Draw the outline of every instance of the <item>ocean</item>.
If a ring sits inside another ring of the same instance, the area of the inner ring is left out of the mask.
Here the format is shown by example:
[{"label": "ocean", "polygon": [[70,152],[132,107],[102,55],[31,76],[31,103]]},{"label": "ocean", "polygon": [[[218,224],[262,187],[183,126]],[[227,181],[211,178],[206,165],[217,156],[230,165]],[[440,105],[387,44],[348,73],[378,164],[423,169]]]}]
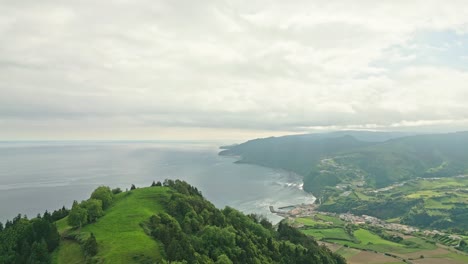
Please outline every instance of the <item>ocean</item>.
[{"label": "ocean", "polygon": [[276,224],[281,218],[269,212],[269,205],[277,207],[303,203],[312,203],[316,198],[303,191],[301,177],[290,172],[246,164],[235,164],[236,158],[218,156],[220,142],[152,141],[63,141],[59,142],[0,142],[0,221],[4,222],[20,214],[32,217],[47,210],[52,211],[63,206],[70,207],[74,200],[80,201],[88,198],[96,187],[103,185],[113,188],[120,187],[123,191],[134,184],[138,187],[150,186],[153,181],[162,181],[166,179],[181,179],[197,187],[207,199],[219,208],[231,206],[245,213],[263,214]]}]

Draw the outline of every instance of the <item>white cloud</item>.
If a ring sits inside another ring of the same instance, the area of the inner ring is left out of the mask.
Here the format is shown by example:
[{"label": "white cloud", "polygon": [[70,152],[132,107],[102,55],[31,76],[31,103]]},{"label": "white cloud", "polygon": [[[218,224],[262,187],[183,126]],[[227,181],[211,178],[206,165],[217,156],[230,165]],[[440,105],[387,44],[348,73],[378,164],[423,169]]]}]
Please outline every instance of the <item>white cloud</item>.
[{"label": "white cloud", "polygon": [[[112,137],[112,132],[125,127],[129,138],[148,135],[150,131],[190,129],[210,129],[235,136],[225,131],[306,131],[310,129],[371,128],[387,129],[424,126],[429,123],[446,127],[462,128],[466,119],[468,91],[464,86],[468,80],[468,73],[458,68],[426,62],[417,64],[418,45],[413,42],[417,34],[445,31],[466,34],[468,27],[468,4],[464,1],[261,1],[96,1],[63,2],[59,1],[22,1],[0,2],[0,26],[0,124],[3,128],[0,137],[15,138],[15,130],[21,138],[34,137],[39,123],[45,124],[40,130],[42,136],[53,135],[58,128],[62,135]],[[393,47],[406,48],[404,54]],[[468,44],[457,41],[456,46]],[[77,132],[79,126],[88,128]],[[173,133],[182,138],[184,133]]]}]

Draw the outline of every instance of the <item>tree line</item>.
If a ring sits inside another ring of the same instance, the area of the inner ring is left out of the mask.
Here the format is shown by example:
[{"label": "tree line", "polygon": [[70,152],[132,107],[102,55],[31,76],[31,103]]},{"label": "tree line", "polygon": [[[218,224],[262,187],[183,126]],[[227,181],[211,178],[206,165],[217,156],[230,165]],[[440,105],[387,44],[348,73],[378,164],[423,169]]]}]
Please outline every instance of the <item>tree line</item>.
[{"label": "tree line", "polygon": [[[60,237],[51,214],[50,215],[47,211],[43,216],[39,215],[36,218],[30,219],[20,214],[11,221],[7,221],[4,227],[0,222],[0,263],[6,264],[25,263],[50,263],[50,254],[59,246]],[[56,213],[54,217],[59,217]]]},{"label": "tree line", "polygon": [[232,208],[227,207],[221,210],[203,198],[200,192],[194,187],[182,181],[165,180],[163,186],[171,188],[172,193],[165,205],[165,211],[152,216],[146,225],[152,236],[163,244],[165,257],[162,263],[185,263],[189,264],[202,263],[292,263],[316,263],[341,264],[347,262],[340,256],[333,253],[324,246],[319,246],[314,239],[305,235],[283,222],[279,223],[277,231],[268,220],[261,216],[255,215],[246,215]]}]

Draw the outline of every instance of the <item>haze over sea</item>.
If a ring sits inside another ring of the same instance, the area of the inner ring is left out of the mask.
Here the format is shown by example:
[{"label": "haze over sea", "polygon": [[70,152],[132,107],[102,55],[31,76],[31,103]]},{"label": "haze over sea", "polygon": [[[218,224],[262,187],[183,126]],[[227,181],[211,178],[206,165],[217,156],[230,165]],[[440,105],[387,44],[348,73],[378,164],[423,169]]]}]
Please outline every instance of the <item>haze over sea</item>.
[{"label": "haze over sea", "polygon": [[235,164],[235,158],[221,157],[217,155],[219,142],[112,141],[64,141],[62,142],[0,142],[0,221],[3,222],[14,217],[19,213],[32,217],[47,210],[52,211],[63,206],[70,207],[74,199],[80,201],[88,198],[93,189],[101,185],[126,189],[134,184],[138,187],[148,187],[153,180],[162,181],[167,178],[184,180],[195,186],[212,202],[219,208],[230,206],[247,213],[257,213],[266,215],[271,221],[276,222],[282,218],[270,213],[268,206],[272,205],[276,207],[301,203],[312,203],[315,198],[301,190],[301,177],[288,172],[245,164]]}]

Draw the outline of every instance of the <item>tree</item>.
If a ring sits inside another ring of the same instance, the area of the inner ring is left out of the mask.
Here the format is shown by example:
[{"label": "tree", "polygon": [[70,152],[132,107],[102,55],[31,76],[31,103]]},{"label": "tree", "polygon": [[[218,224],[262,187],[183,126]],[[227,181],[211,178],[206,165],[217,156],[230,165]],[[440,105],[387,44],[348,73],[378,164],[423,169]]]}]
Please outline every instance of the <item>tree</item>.
[{"label": "tree", "polygon": [[41,242],[35,242],[32,244],[31,253],[28,263],[50,263],[50,256],[47,249],[47,246],[44,240],[39,241]]},{"label": "tree", "polygon": [[112,188],[112,193],[115,194],[121,193],[123,191],[119,188],[114,188],[113,190]]},{"label": "tree", "polygon": [[217,259],[216,264],[233,264],[233,262],[224,254],[220,255]]},{"label": "tree", "polygon": [[151,187],[155,187],[156,186],[156,182],[154,180],[151,185]]},{"label": "tree", "polygon": [[[53,222],[61,219],[67,216],[69,212],[69,210],[65,208],[65,206],[62,207],[62,208],[58,210],[54,210],[54,211],[51,216],[51,221]],[[44,218],[46,217],[44,213]]]},{"label": "tree", "polygon": [[102,202],[101,200],[93,199],[89,199],[89,200],[82,202],[82,204],[81,206],[85,208],[87,211],[87,216],[88,222],[93,222],[95,221],[104,214],[102,207]]},{"label": "tree", "polygon": [[48,221],[51,222],[53,222],[52,217],[52,216],[47,210],[44,212],[44,216],[41,218],[43,218]]},{"label": "tree", "polygon": [[74,227],[80,227],[81,229],[82,225],[83,225],[87,223],[87,210],[81,207],[77,202],[78,201],[74,201],[72,208],[70,211],[68,218],[68,224]]},{"label": "tree", "polygon": [[95,256],[98,252],[98,245],[95,237],[93,233],[91,233],[90,237],[85,241],[83,245],[83,249],[85,253],[86,256]]},{"label": "tree", "polygon": [[94,199],[101,200],[102,202],[102,207],[103,209],[107,209],[111,204],[113,200],[113,194],[110,188],[106,186],[101,186],[96,189],[95,189],[91,195],[91,198]]},{"label": "tree", "polygon": [[3,231],[3,225],[0,221],[0,232]]},{"label": "tree", "polygon": [[133,184],[132,183],[130,190],[132,190],[136,189],[135,185]]}]

